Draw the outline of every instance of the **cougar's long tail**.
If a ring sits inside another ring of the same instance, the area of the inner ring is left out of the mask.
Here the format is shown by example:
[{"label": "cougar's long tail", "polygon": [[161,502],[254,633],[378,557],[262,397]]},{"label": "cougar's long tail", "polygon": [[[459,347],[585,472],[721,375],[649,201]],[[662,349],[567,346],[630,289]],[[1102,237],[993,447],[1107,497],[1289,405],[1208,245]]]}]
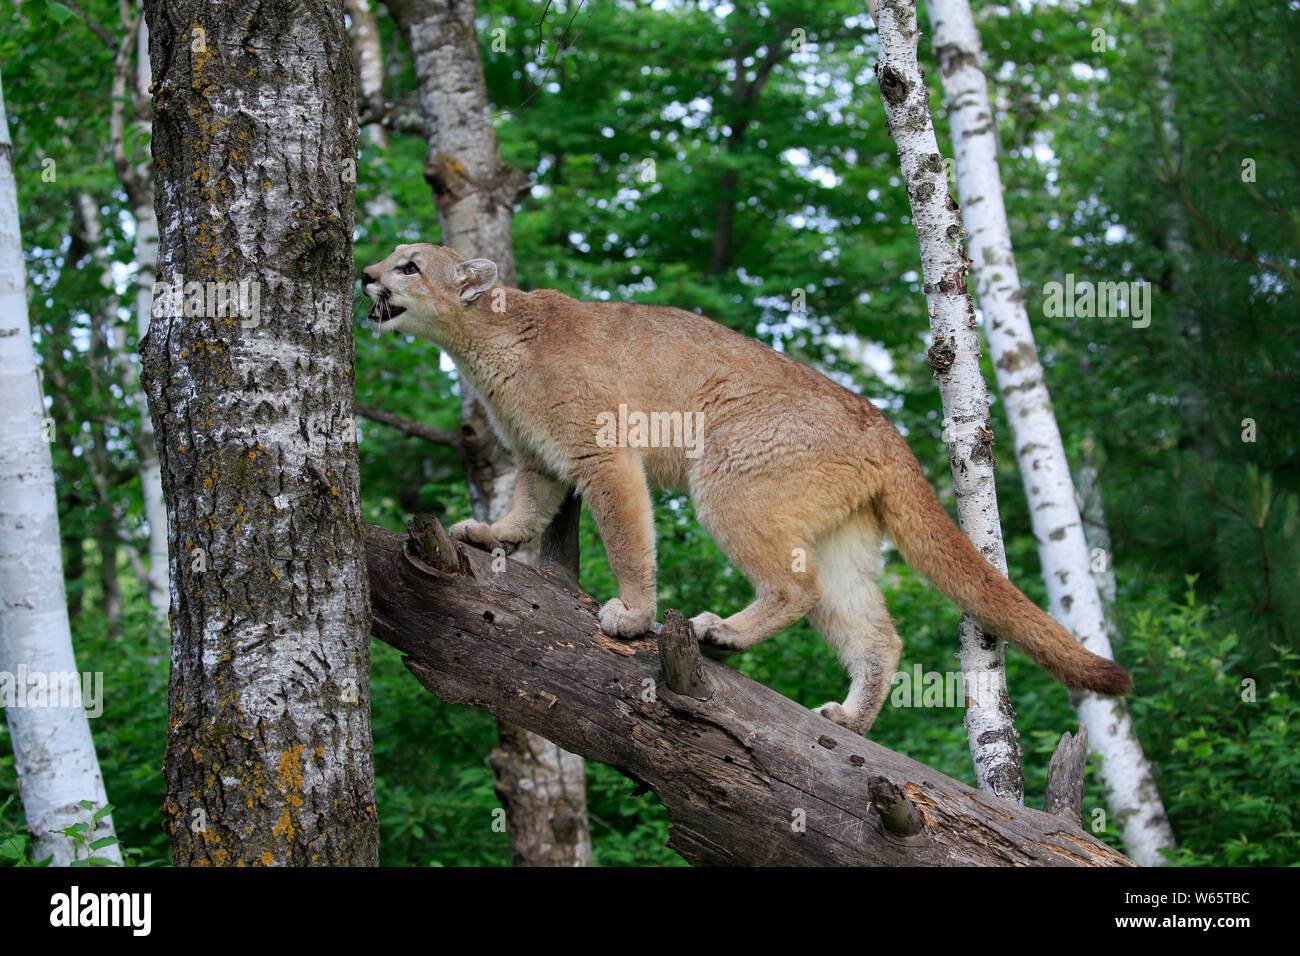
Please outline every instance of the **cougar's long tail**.
[{"label": "cougar's long tail", "polygon": [[882,522],[907,562],[926,576],[936,587],[976,621],[982,629],[1018,647],[1048,673],[1067,687],[1090,690],[1107,695],[1123,695],[1132,688],[1128,673],[1114,662],[1087,651],[1062,627],[991,566],[953,522],[932,491],[914,458],[897,471],[894,486],[878,504]]}]

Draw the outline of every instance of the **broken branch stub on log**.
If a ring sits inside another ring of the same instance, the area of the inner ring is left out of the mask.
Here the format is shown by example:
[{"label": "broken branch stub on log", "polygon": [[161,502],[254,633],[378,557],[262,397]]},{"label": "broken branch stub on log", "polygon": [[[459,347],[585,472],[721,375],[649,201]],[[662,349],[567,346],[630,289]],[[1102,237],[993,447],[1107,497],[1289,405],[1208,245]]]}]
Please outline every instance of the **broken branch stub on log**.
[{"label": "broken branch stub on log", "polygon": [[658,647],[663,667],[664,682],[675,693],[701,700],[708,700],[712,695],[712,686],[703,671],[703,659],[693,628],[678,610],[670,609],[664,614],[664,624],[658,636]]},{"label": "broken branch stub on log", "polygon": [[1068,731],[1064,733],[1049,763],[1044,800],[1044,811],[1082,826],[1082,808],[1087,750],[1087,724],[1081,723],[1076,735],[1072,736]]},{"label": "broken branch stub on log", "polygon": [[[552,740],[567,750],[607,764],[657,793],[673,821],[669,845],[691,863],[735,865],[1131,865],[1129,861],[1069,821],[992,797],[862,738],[715,661],[699,658],[697,669],[712,691],[706,702],[672,689],[681,675],[665,679],[665,657],[655,636],[629,641],[610,638],[598,628],[596,601],[558,586],[554,577],[516,562],[493,562],[490,555],[450,541],[458,559],[433,562],[422,554],[432,529],[422,527],[413,538],[369,526],[366,539],[375,636],[404,652],[408,668],[427,688],[447,702],[473,705]],[[669,614],[670,643],[677,627]],[[432,532],[440,556],[442,536]]]}]

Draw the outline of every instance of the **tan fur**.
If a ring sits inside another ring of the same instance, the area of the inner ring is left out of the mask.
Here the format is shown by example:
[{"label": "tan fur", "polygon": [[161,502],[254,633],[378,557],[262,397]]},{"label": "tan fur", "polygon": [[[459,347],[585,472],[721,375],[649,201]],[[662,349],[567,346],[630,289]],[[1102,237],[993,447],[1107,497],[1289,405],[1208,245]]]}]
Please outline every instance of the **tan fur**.
[{"label": "tan fur", "polygon": [[[582,494],[602,536],[620,591],[600,611],[600,625],[607,634],[633,638],[650,630],[656,615],[654,530],[648,484],[690,493],[699,521],[755,587],[754,603],[725,619],[706,611],[691,620],[701,640],[729,649],[746,649],[805,616],[838,652],[852,679],[847,700],[822,706],[820,712],[860,733],[869,729],[887,694],[902,649],[874,580],[882,534],[889,533],[907,560],[988,631],[1018,646],[1064,685],[1112,694],[1128,692],[1128,676],[1118,665],[1088,652],[981,557],[935,498],[906,442],[872,405],[809,367],[692,312],[658,306],[577,301],[558,292],[493,288],[497,269],[488,259],[466,260],[450,249],[420,243],[402,247],[363,274],[364,288],[376,304],[371,320],[405,309],[380,327],[423,336],[444,350],[483,398],[498,434],[516,454],[521,468],[510,513],[490,526],[471,520],[452,526],[452,535],[482,547],[516,547],[540,535],[572,486]],[[617,413],[621,405],[631,411],[696,413],[703,429],[696,447],[601,447],[597,416]],[[409,262],[420,272],[402,274]]]}]

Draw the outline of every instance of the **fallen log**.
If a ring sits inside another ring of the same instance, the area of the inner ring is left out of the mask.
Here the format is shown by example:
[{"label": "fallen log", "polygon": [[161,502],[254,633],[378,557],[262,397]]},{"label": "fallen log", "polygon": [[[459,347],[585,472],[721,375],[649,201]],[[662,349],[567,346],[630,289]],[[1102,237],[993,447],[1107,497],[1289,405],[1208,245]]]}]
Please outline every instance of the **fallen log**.
[{"label": "fallen log", "polygon": [[673,821],[669,846],[694,865],[1133,865],[1130,861],[1067,820],[987,795],[848,731],[700,653],[686,621],[670,610],[660,634],[633,641],[611,639],[597,626],[597,604],[554,567],[539,570],[454,543],[435,521],[404,536],[369,526],[366,537],[375,636],[406,654],[405,664],[426,688],[447,702],[476,706],[590,759],[607,763],[656,793]]}]

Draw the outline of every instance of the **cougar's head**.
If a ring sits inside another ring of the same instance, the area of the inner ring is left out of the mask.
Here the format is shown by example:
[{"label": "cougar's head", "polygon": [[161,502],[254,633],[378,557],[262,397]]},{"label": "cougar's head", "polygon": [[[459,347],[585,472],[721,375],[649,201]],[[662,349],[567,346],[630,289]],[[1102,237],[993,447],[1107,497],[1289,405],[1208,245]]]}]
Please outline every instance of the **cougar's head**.
[{"label": "cougar's head", "polygon": [[481,258],[467,260],[450,248],[421,243],[400,246],[386,259],[365,269],[361,274],[362,290],[372,302],[368,317],[372,328],[382,331],[398,331],[421,336],[444,348],[457,344],[466,328],[469,309],[496,283],[498,270],[494,261]]}]

